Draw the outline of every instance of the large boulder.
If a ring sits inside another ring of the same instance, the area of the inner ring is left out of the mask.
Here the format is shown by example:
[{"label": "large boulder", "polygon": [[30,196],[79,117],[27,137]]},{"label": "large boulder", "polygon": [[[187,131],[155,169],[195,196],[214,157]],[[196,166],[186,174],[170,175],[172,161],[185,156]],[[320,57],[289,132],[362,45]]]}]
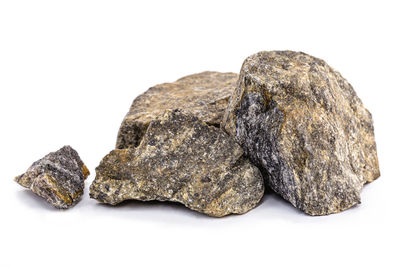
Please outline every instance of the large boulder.
[{"label": "large boulder", "polygon": [[223,120],[222,126],[243,148],[246,154],[255,165],[259,167],[270,187],[296,207],[312,215],[322,215],[340,212],[360,202],[360,191],[365,183],[372,181],[380,176],[374,134],[372,116],[363,105],[353,88],[341,75],[322,60],[300,52],[286,51],[273,51],[271,52],[260,52],[249,57],[244,61],[236,89],[233,94]]}]

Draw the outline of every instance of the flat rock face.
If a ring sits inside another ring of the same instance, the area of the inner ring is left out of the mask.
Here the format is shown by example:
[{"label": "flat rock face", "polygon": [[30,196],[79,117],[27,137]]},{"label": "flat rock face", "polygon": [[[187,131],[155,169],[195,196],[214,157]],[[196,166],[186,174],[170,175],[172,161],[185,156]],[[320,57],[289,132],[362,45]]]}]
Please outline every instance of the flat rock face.
[{"label": "flat rock face", "polygon": [[258,169],[242,156],[243,152],[240,146],[227,134],[220,129],[209,125],[188,113],[177,110],[169,110],[151,122],[138,147],[113,150],[104,158],[96,169],[96,177],[90,188],[90,196],[98,201],[114,205],[128,199],[169,201],[180,202],[189,208],[208,215],[218,217],[233,213],[242,214],[255,207],[263,195],[264,190],[263,179]]},{"label": "flat rock face", "polygon": [[52,205],[57,208],[63,209],[68,208],[80,200],[84,190],[84,181],[89,174],[89,171],[80,158],[77,152],[69,146],[65,146],[58,151],[50,153],[43,158],[33,163],[24,174],[16,177],[15,181],[43,198]]},{"label": "flat rock face", "polygon": [[342,211],[360,202],[360,191],[364,183],[372,181],[380,176],[374,136],[373,120],[370,113],[363,106],[352,87],[341,75],[321,60],[303,53],[288,51],[274,51],[272,52],[261,52],[247,58],[242,67],[237,87],[227,108],[222,127],[240,143],[252,162],[258,166],[272,189],[298,208],[312,215],[323,215]]},{"label": "flat rock face", "polygon": [[116,148],[122,149],[131,146],[138,146],[150,122],[158,116],[163,114],[166,109],[180,109],[189,111],[203,121],[211,125],[219,126],[229,99],[235,87],[239,75],[234,73],[204,72],[202,73],[190,75],[182,78],[173,83],[165,83],[152,87],[134,100],[128,113],[125,117],[120,128],[117,140]]}]

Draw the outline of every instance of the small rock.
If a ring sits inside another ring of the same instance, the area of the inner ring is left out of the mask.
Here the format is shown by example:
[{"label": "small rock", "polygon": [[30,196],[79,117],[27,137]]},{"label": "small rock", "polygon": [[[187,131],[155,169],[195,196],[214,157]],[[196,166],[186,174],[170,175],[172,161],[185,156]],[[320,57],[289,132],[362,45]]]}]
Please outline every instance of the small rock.
[{"label": "small rock", "polygon": [[126,148],[130,146],[138,146],[150,122],[158,116],[163,114],[166,109],[175,109],[177,108],[189,111],[203,121],[211,125],[219,126],[229,99],[235,87],[238,75],[234,73],[203,72],[184,77],[172,83],[165,83],[152,87],[134,100],[128,113],[125,117],[120,128],[117,140],[116,148]]},{"label": "small rock", "polygon": [[56,208],[65,209],[70,207],[80,200],[84,190],[84,181],[89,174],[89,171],[80,158],[77,152],[69,146],[64,146],[58,151],[50,153],[41,159],[33,163],[25,173],[19,176],[15,177],[15,181],[21,185],[27,188],[44,199]]},{"label": "small rock", "polygon": [[274,51],[272,52],[260,52],[247,58],[243,64],[238,82],[238,86],[233,94],[225,115],[222,127],[240,143],[252,162],[259,167],[271,188],[296,207],[312,215],[322,215],[340,212],[360,202],[360,191],[364,183],[373,181],[380,175],[374,135],[374,129],[371,114],[365,109],[353,88],[345,79],[322,60],[300,52],[284,51]]},{"label": "small rock", "polygon": [[264,190],[263,179],[259,170],[243,157],[243,152],[239,145],[227,134],[220,129],[209,125],[189,113],[177,110],[169,110],[151,122],[139,146],[135,148],[117,149],[112,151],[104,158],[96,169],[96,177],[90,188],[90,196],[98,201],[114,205],[129,199],[133,199],[147,201],[152,200],[180,202],[189,208],[208,215],[218,217],[233,213],[240,214],[244,213],[255,207],[263,195]]}]

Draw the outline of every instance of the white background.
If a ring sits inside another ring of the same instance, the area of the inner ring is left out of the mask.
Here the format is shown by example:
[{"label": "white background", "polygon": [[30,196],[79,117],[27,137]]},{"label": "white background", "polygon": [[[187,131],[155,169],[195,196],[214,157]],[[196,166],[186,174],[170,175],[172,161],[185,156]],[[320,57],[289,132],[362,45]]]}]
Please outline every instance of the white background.
[{"label": "white background", "polygon": [[[1,123],[0,262],[1,266],[215,266],[399,266],[399,192],[400,188],[399,153],[400,10],[397,1],[270,1],[198,1],[54,1],[0,1],[0,109]],[[207,70],[239,72],[242,62],[247,56],[262,50],[285,50],[302,51],[324,59],[350,81],[365,105],[373,114],[378,151],[382,176],[378,180],[365,187],[362,193],[362,204],[339,214],[321,217],[307,216],[273,194],[267,194],[257,208],[244,215],[215,219],[189,210],[178,204],[130,202],[116,207],[102,205],[89,198],[87,189],[81,203],[68,211],[58,211],[13,181],[13,177],[24,172],[32,162],[66,144],[75,148],[92,172],[86,183],[86,189],[95,177],[95,168],[103,157],[114,147],[118,128],[133,99],[154,84],[176,80],[185,75]]]}]

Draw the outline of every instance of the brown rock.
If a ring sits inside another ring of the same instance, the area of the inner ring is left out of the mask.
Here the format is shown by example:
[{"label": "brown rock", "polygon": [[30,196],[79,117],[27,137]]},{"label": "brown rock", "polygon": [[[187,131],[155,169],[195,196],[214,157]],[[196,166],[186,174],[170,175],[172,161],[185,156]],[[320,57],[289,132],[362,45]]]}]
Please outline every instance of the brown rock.
[{"label": "brown rock", "polygon": [[243,157],[243,152],[239,145],[227,134],[220,129],[209,125],[190,114],[175,110],[169,110],[151,122],[139,146],[135,148],[117,149],[113,150],[104,158],[96,169],[96,177],[90,188],[90,196],[98,201],[114,205],[129,199],[133,199],[147,201],[152,200],[180,202],[189,208],[211,216],[220,217],[229,214],[242,214],[255,207],[262,197],[264,192],[264,183],[260,171]]},{"label": "brown rock", "polygon": [[235,87],[238,75],[234,73],[203,72],[184,77],[172,83],[165,83],[152,87],[134,100],[128,113],[125,117],[120,128],[117,140],[116,148],[126,148],[130,146],[138,146],[140,141],[146,130],[150,122],[158,116],[163,114],[166,109],[173,109],[177,108],[188,111],[210,125],[219,126],[230,96]]}]

